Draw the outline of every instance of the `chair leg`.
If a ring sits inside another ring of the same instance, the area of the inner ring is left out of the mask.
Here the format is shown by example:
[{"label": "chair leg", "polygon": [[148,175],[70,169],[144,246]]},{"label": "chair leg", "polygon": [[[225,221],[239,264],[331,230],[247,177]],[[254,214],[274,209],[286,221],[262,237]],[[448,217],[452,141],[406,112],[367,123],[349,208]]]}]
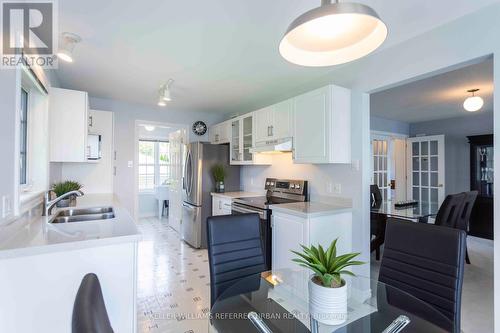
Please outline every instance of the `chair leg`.
[{"label": "chair leg", "polygon": [[380,259],[380,246],[378,246],[375,251],[376,251],[376,260],[379,261]]},{"label": "chair leg", "polygon": [[466,249],[466,258],[465,259],[467,264],[471,264],[467,248]]}]

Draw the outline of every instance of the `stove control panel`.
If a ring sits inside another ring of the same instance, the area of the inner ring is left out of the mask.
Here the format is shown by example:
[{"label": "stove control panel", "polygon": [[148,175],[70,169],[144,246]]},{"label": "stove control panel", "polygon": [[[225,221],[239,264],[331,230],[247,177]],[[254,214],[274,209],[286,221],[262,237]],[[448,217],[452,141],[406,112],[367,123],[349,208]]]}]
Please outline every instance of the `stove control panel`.
[{"label": "stove control panel", "polygon": [[267,178],[265,184],[265,190],[273,192],[278,192],[303,195],[307,195],[307,181],[301,180],[287,180],[271,178]]}]

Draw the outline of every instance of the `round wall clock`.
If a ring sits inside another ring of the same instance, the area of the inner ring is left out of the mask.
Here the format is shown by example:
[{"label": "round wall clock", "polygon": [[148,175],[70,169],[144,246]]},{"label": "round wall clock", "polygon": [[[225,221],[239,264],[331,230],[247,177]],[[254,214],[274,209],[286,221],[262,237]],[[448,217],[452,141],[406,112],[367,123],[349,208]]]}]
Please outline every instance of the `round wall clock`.
[{"label": "round wall clock", "polygon": [[207,131],[207,125],[202,121],[197,121],[193,124],[192,129],[195,134],[200,136],[205,134]]}]

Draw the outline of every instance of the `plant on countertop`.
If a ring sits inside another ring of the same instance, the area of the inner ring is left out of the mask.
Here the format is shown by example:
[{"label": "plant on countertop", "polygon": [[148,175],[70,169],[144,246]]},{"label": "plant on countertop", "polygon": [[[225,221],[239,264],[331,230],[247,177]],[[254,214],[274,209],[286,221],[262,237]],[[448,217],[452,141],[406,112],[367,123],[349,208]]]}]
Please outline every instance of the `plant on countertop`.
[{"label": "plant on countertop", "polygon": [[225,177],[226,175],[226,171],[223,165],[221,164],[217,164],[212,167],[212,173],[215,181],[218,182],[224,182]]},{"label": "plant on countertop", "polygon": [[52,186],[52,190],[56,195],[58,197],[64,194],[72,191],[79,190],[83,187],[79,182],[73,181],[63,181],[65,182],[54,183]]},{"label": "plant on countertop", "polygon": [[344,275],[356,276],[351,272],[345,269],[350,266],[366,264],[364,262],[352,260],[361,253],[351,253],[337,256],[337,248],[336,250],[337,239],[336,238],[325,252],[321,244],[317,247],[313,246],[309,248],[305,246],[301,245],[304,252],[290,251],[301,258],[291,259],[301,266],[312,270],[315,274],[313,281],[318,284],[330,288],[339,288],[346,284],[345,283],[341,276]]}]

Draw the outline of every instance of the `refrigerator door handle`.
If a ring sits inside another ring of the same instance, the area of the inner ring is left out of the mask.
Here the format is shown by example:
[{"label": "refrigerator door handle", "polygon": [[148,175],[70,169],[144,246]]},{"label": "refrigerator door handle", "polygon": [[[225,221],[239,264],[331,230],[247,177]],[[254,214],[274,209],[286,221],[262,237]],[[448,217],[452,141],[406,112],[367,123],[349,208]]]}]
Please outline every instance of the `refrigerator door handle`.
[{"label": "refrigerator door handle", "polygon": [[190,210],[194,210],[195,208],[187,204],[183,203],[182,206]]},{"label": "refrigerator door handle", "polygon": [[191,152],[192,151],[188,150],[185,166],[185,175],[184,179],[185,187],[185,191],[188,197],[191,195],[192,179],[192,163],[191,158],[192,160]]}]

